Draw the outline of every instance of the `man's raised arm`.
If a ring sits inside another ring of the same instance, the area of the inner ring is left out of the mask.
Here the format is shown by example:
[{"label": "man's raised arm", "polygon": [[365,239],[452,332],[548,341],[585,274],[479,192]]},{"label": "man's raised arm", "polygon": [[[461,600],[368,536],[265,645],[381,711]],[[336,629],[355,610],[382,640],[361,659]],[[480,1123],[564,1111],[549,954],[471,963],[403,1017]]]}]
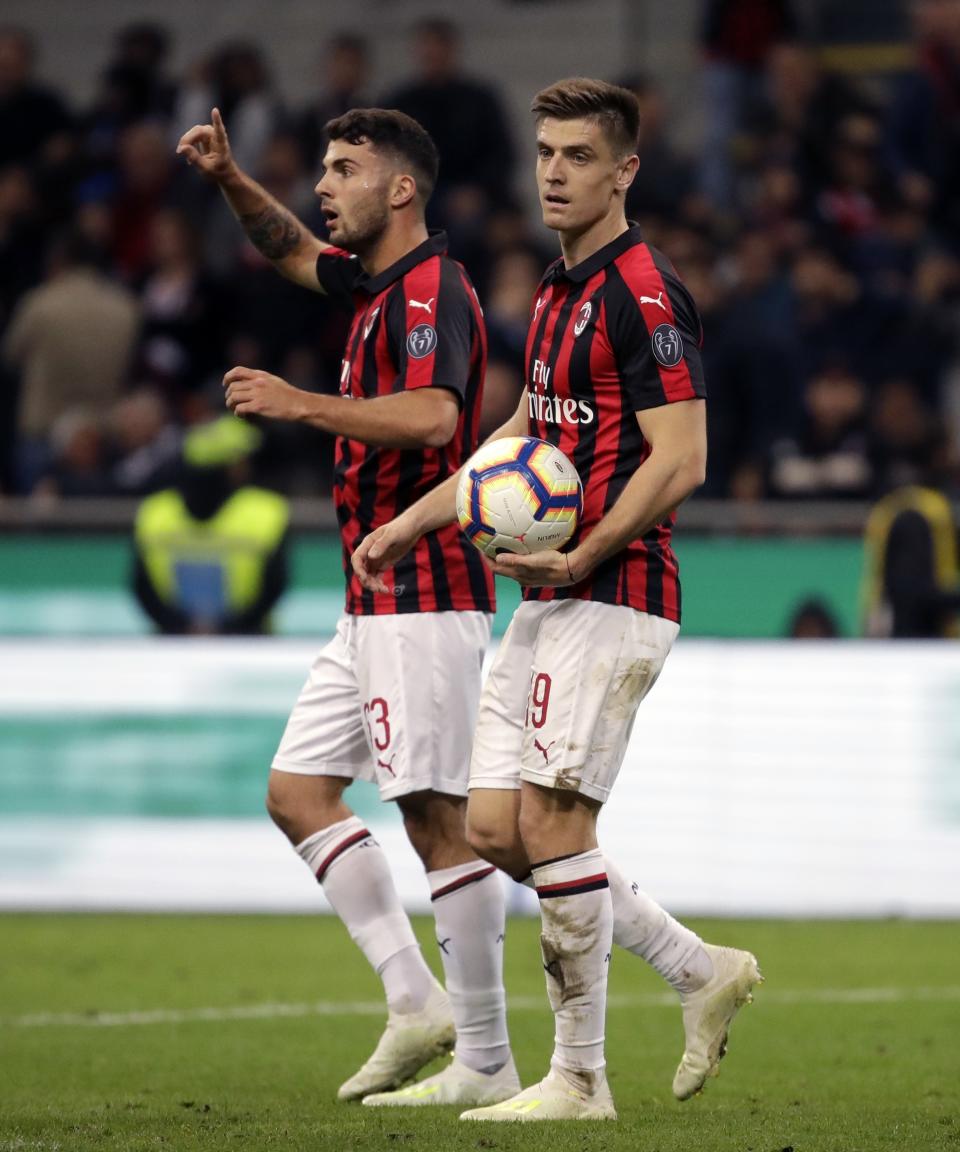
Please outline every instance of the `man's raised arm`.
[{"label": "man's raised arm", "polygon": [[240,169],[232,153],[224,124],[218,108],[213,108],[210,124],[194,126],[182,135],[176,153],[183,155],[187,162],[216,182],[251,242],[287,278],[313,291],[324,292],[316,273],[317,256],[329,245],[319,239],[260,185]]}]

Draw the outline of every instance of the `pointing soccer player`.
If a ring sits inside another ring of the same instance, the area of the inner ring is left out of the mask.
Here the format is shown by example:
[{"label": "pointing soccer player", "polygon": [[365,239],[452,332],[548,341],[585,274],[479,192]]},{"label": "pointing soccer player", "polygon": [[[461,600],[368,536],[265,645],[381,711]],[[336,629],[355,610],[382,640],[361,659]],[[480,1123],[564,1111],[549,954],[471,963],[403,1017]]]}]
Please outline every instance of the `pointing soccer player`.
[{"label": "pointing soccer player", "polygon": [[[383,982],[388,1008],[387,1028],[369,1061],[339,1088],[340,1099],[357,1099],[403,1084],[435,1056],[454,1047],[454,1060],[434,1080],[422,1103],[486,1103],[512,1096],[520,1087],[509,1046],[502,984],[503,896],[496,870],[478,858],[465,839],[464,820],[468,759],[494,602],[492,579],[478,553],[449,525],[423,535],[410,555],[384,574],[383,590],[371,593],[350,570],[349,555],[366,535],[457,470],[476,445],[486,347],[481,311],[464,269],[446,256],[444,235],[427,233],[423,213],[437,177],[438,159],[432,140],[417,122],[397,111],[355,109],[325,126],[329,141],[317,190],[333,245],[324,243],[242,171],[233,158],[221,115],[214,109],[211,124],[191,128],[177,150],[218,184],[249,238],[285,276],[351,310],[353,319],[343,359],[340,396],[308,394],[267,373],[238,365],[224,376],[227,406],[238,414],[299,421],[336,435],[335,497],[347,576],[346,607],[333,640],[315,661],[287,724],[269,776],[267,809],[322,885],[325,895]],[[427,870],[447,992],[433,980],[399,900],[383,852],[343,799],[349,784],[358,779],[376,779],[382,798],[398,803],[409,838]]]},{"label": "pointing soccer player", "polygon": [[[699,348],[702,328],[693,302],[665,256],[647,245],[625,216],[624,197],[637,171],[638,104],[631,92],[594,80],[573,78],[544,89],[533,101],[537,130],[537,178],[544,223],[559,234],[562,257],[548,269],[531,304],[526,353],[526,389],[515,415],[490,438],[531,434],[558,446],[576,465],[585,488],[582,520],[568,550],[498,556],[493,570],[518,581],[525,591],[484,686],[471,763],[467,822],[469,839],[480,855],[536,889],[540,901],[542,955],[555,1022],[555,1048],[547,1077],[505,1102],[464,1112],[463,1119],[501,1121],[615,1118],[615,1106],[605,1077],[604,1032],[607,971],[613,941],[642,957],[680,993],[686,1046],[672,1086],[678,1099],[690,1098],[718,1068],[730,1023],[760,977],[751,953],[705,944],[623,876],[598,847],[596,822],[620,769],[639,705],[660,674],[681,622],[678,565],[670,544],[676,507],[703,482],[706,457],[705,392]],[[380,589],[392,565],[424,536],[455,520],[455,475],[366,539],[352,557],[354,569],[367,589]]]}]

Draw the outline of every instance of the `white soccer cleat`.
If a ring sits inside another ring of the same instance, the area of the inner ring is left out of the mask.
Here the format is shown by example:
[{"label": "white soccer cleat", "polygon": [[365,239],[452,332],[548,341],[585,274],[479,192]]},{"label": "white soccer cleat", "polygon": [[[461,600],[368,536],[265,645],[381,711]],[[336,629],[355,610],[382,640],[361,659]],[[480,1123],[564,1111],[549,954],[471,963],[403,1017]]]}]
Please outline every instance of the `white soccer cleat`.
[{"label": "white soccer cleat", "polygon": [[491,1105],[510,1098],[521,1090],[521,1085],[512,1056],[496,1073],[486,1074],[474,1070],[459,1062],[455,1056],[451,1064],[441,1072],[396,1091],[376,1093],[362,1099],[365,1106],[377,1107],[390,1106],[413,1107],[440,1105],[457,1105],[464,1107]]},{"label": "white soccer cleat", "polygon": [[336,1097],[342,1101],[354,1100],[403,1085],[431,1060],[452,1050],[457,1039],[449,999],[439,983],[421,1011],[405,1014],[389,1013],[386,1027],[373,1053],[356,1074],[342,1084]]},{"label": "white soccer cleat", "polygon": [[680,1100],[687,1100],[701,1091],[707,1078],[718,1075],[720,1061],[726,1053],[728,1029],[738,1010],[752,1000],[751,989],[763,980],[755,957],[750,952],[704,944],[713,964],[713,976],[701,989],[681,997],[685,1038],[685,1050],[673,1080],[673,1093]]},{"label": "white soccer cleat", "polygon": [[617,1115],[611,1094],[604,1076],[594,1094],[588,1095],[574,1088],[555,1071],[551,1071],[541,1082],[498,1104],[469,1110],[461,1114],[460,1120],[507,1122],[528,1122],[552,1120],[615,1120]]}]

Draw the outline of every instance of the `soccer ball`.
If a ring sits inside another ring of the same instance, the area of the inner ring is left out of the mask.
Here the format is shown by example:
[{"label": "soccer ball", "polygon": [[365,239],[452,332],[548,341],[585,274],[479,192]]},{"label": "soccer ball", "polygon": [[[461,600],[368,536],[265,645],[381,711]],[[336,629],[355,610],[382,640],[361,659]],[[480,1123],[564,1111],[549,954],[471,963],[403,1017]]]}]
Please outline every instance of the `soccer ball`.
[{"label": "soccer ball", "polygon": [[493,559],[500,551],[528,554],[548,549],[559,549],[571,538],[577,526],[582,507],[582,486],[578,473],[566,455],[549,443],[533,437],[504,437],[484,445],[468,460],[461,473],[457,490],[457,514],[462,531],[480,551]]}]

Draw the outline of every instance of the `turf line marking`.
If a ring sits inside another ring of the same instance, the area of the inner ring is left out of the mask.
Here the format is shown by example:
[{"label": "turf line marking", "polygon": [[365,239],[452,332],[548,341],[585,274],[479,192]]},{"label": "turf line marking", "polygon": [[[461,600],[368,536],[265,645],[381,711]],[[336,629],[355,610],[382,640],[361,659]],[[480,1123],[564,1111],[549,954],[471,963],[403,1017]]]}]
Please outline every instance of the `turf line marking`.
[{"label": "turf line marking", "polygon": [[[309,1003],[267,1003],[226,1007],[209,1007],[118,1012],[63,1013],[36,1013],[0,1019],[0,1028],[85,1027],[117,1027],[204,1022],[221,1022],[285,1018],[363,1016],[383,1016],[385,1009],[383,1001],[330,1002],[320,1001]],[[790,990],[760,990],[760,1001],[774,1004],[832,1004],[871,1005],[929,1001],[952,1002],[960,1001],[960,986],[906,988],[896,987]],[[607,1006],[614,1009],[677,1007],[677,996],[671,992],[641,995],[610,995]],[[511,1011],[547,1011],[546,995],[509,998],[508,1006]]]}]

